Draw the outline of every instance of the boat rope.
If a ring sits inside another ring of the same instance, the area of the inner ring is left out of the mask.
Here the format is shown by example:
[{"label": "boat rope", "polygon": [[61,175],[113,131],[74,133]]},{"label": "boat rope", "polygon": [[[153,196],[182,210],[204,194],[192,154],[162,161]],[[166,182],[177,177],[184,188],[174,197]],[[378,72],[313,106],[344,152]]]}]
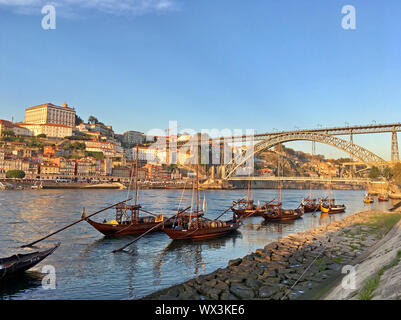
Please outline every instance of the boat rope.
[{"label": "boat rope", "polygon": [[[216,218],[213,220],[217,220],[227,212],[232,209],[235,205],[234,203],[233,205],[226,209],[222,211],[220,215]],[[245,199],[239,199],[241,200],[237,200],[240,201]]]},{"label": "boat rope", "polygon": [[281,300],[284,300],[286,297],[295,286],[302,278],[307,271],[316,261],[325,251],[326,249],[326,245],[325,247],[324,245],[322,250],[314,259],[309,265],[295,282],[287,291],[283,297],[282,296]]},{"label": "boat rope", "polygon": [[134,175],[133,172],[132,172],[128,187],[127,194],[127,198],[125,199],[128,199],[130,195],[131,188]]},{"label": "boat rope", "polygon": [[97,211],[87,216],[81,216],[81,219],[77,220],[74,222],[55,231],[46,236],[28,244],[21,246],[22,248],[25,247],[31,247],[37,243],[42,241],[62,231],[75,225],[76,224],[86,220],[92,217],[93,216],[119,205],[131,200],[133,198],[129,198],[129,199],[121,201],[110,206]]},{"label": "boat rope", "polygon": [[183,213],[189,209],[191,208],[189,207],[187,207],[187,208],[180,211],[178,213],[159,223],[136,238],[132,241],[120,248],[112,251],[112,253],[120,252],[125,251],[123,250],[137,241],[150,232],[164,224],[166,222],[180,214]]},{"label": "boat rope", "polygon": [[204,190],[204,197],[202,210],[204,213],[205,215],[207,212],[207,207],[206,194]]},{"label": "boat rope", "polygon": [[183,190],[182,191],[179,203],[178,210],[179,212],[181,207],[181,206],[184,194],[184,193],[186,186],[186,181],[185,181]]},{"label": "boat rope", "polygon": [[192,193],[191,204],[190,218],[191,220],[191,216],[193,212],[193,209],[194,205],[193,207],[194,196],[194,192],[195,184],[193,183]]}]

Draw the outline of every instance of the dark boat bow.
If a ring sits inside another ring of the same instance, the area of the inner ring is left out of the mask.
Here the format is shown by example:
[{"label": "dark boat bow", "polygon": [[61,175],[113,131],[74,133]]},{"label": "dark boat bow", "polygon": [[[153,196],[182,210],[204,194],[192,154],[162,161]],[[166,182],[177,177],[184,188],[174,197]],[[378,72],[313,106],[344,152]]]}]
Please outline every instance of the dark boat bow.
[{"label": "dark boat bow", "polygon": [[60,245],[58,242],[54,247],[47,249],[34,252],[26,254],[16,254],[12,256],[5,258],[0,258],[0,280],[10,276],[18,274],[27,270],[39,263],[56,250]]}]

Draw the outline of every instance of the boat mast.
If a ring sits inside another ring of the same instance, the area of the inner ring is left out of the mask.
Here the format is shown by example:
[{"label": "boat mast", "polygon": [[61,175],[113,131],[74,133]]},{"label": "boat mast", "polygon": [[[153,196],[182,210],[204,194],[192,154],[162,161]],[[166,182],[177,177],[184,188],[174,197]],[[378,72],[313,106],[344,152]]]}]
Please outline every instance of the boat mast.
[{"label": "boat mast", "polygon": [[136,207],[137,203],[138,187],[138,144],[136,147],[136,161],[135,178],[135,191],[134,204]]},{"label": "boat mast", "polygon": [[331,208],[331,177],[330,175],[329,188],[329,208]]},{"label": "boat mast", "polygon": [[251,183],[250,179],[250,175],[247,176],[249,177],[248,184],[248,196],[247,197],[248,203],[249,205],[250,197],[250,183]]},{"label": "boat mast", "polygon": [[197,226],[195,227],[199,228],[200,224],[199,207],[199,164],[197,164],[196,169],[196,181],[197,179],[196,188],[197,186],[196,195],[196,203],[197,221]]},{"label": "boat mast", "polygon": [[196,170],[196,183],[197,181],[196,186],[196,210],[198,214],[199,212],[199,166],[197,163]]}]

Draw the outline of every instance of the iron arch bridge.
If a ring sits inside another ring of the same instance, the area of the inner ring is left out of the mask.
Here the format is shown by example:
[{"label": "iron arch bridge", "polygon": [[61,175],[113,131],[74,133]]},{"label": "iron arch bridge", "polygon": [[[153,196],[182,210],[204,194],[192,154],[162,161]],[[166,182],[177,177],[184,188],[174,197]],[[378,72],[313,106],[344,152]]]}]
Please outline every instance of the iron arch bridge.
[{"label": "iron arch bridge", "polygon": [[369,165],[373,163],[386,163],[386,161],[368,150],[351,142],[328,134],[317,132],[303,132],[298,131],[294,132],[289,132],[268,137],[268,138],[254,145],[254,149],[252,153],[246,154],[245,150],[242,155],[234,158],[225,166],[225,171],[224,179],[229,179],[236,171],[239,168],[250,158],[262,151],[270,148],[282,143],[294,141],[314,141],[335,147],[349,154],[353,157]]}]

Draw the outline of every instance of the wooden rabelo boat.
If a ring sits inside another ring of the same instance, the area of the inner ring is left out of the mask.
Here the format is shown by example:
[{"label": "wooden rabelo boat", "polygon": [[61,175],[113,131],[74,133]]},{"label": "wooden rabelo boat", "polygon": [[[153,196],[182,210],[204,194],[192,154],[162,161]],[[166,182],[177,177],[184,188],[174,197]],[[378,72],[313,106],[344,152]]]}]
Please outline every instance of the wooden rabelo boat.
[{"label": "wooden rabelo boat", "polygon": [[251,181],[249,179],[248,184],[248,194],[247,199],[240,199],[236,201],[233,201],[233,206],[232,204],[231,210],[239,217],[245,218],[248,217],[255,216],[264,211],[265,209],[260,206],[259,203],[256,206],[253,199],[250,199],[250,183]]},{"label": "wooden rabelo boat", "polygon": [[227,221],[207,219],[203,217],[203,212],[195,212],[178,215],[176,220],[173,223],[171,227],[164,227],[163,230],[172,240],[186,240],[190,239],[197,240],[214,238],[228,234],[237,230],[240,225],[240,221],[234,215],[232,220]]},{"label": "wooden rabelo boat", "polygon": [[[270,202],[266,203],[265,207],[266,211],[259,215],[267,221],[271,221],[271,222],[275,221],[279,222],[280,221],[286,221],[295,220],[301,218],[304,213],[304,209],[301,205],[295,209],[283,209],[281,199],[281,189],[280,178],[277,181],[277,189],[278,193],[277,202],[275,203]],[[279,153],[278,156],[278,177],[280,177],[280,162]]]},{"label": "wooden rabelo boat", "polygon": [[220,216],[213,220],[204,217],[204,210],[199,209],[199,169],[197,165],[196,180],[196,209],[191,208],[191,212],[184,212],[177,214],[173,220],[171,226],[164,226],[162,230],[173,240],[186,240],[190,239],[194,240],[198,240],[214,238],[226,235],[235,231],[240,227],[240,221],[234,213],[232,220],[227,221],[219,220]]},{"label": "wooden rabelo boat", "polygon": [[320,203],[320,209],[322,213],[334,214],[339,213],[345,212],[346,206],[342,204],[342,205],[335,204],[335,199],[331,199],[330,197],[327,199],[319,199]]},{"label": "wooden rabelo boat", "polygon": [[295,209],[283,209],[281,203],[279,204],[271,205],[271,208],[270,208],[264,213],[259,216],[262,216],[265,220],[266,221],[286,221],[295,220],[301,218],[304,213],[304,209],[301,205],[299,208]]},{"label": "wooden rabelo boat", "polygon": [[272,203],[276,200],[274,199],[262,205],[255,205],[253,204],[253,200],[248,201],[246,200],[242,200],[234,201],[232,206],[231,209],[237,216],[241,218],[245,218],[255,216],[262,216],[277,205],[276,203]]},{"label": "wooden rabelo boat", "polygon": [[341,213],[345,212],[346,206],[344,205],[332,205],[324,206],[322,203],[321,206],[321,212],[324,213],[332,214]]},{"label": "wooden rabelo boat", "polygon": [[320,205],[316,200],[315,198],[311,198],[307,197],[308,198],[302,198],[301,205],[304,210],[305,213],[309,212],[313,212],[320,211]]},{"label": "wooden rabelo boat", "polygon": [[159,215],[155,217],[142,217],[139,215],[140,205],[133,205],[123,204],[115,207],[116,211],[116,215],[114,220],[107,221],[105,220],[100,223],[92,220],[83,216],[87,222],[97,230],[103,234],[107,236],[120,236],[134,234],[141,234],[153,228],[153,233],[162,229],[162,224],[158,228],[154,228],[157,225],[161,223],[164,219],[163,215]]},{"label": "wooden rabelo boat", "polygon": [[33,267],[55,251],[59,247],[59,243],[51,248],[37,251],[31,253],[23,254],[16,254],[12,256],[5,258],[0,258],[0,280],[2,280],[19,274]]},{"label": "wooden rabelo boat", "polygon": [[301,205],[303,208],[305,213],[311,212],[315,212],[320,210],[320,205],[316,200],[316,198],[313,198],[312,191],[312,184],[310,181],[310,195],[307,197],[306,198],[302,198]]},{"label": "wooden rabelo boat", "polygon": [[[136,159],[135,182],[135,189],[134,204],[132,205],[125,203],[115,206],[116,213],[115,214],[115,219],[109,221],[105,220],[102,222],[96,222],[85,216],[85,212],[83,209],[82,218],[98,231],[107,236],[117,236],[142,234],[150,230],[154,232],[162,230],[163,215],[157,215],[142,209],[141,205],[137,204],[138,194],[138,149],[137,147]],[[149,215],[147,216],[140,216],[140,211],[141,211]]]},{"label": "wooden rabelo boat", "polygon": [[341,213],[345,212],[346,206],[342,204],[340,205],[335,203],[335,199],[331,197],[332,192],[331,191],[331,183],[330,181],[329,188],[329,196],[325,198],[319,198],[320,208],[321,212],[324,214],[334,214]]},{"label": "wooden rabelo boat", "polygon": [[249,217],[254,215],[259,208],[254,204],[254,200],[249,200],[239,199],[241,200],[234,201],[231,210],[238,216],[245,217]]}]

